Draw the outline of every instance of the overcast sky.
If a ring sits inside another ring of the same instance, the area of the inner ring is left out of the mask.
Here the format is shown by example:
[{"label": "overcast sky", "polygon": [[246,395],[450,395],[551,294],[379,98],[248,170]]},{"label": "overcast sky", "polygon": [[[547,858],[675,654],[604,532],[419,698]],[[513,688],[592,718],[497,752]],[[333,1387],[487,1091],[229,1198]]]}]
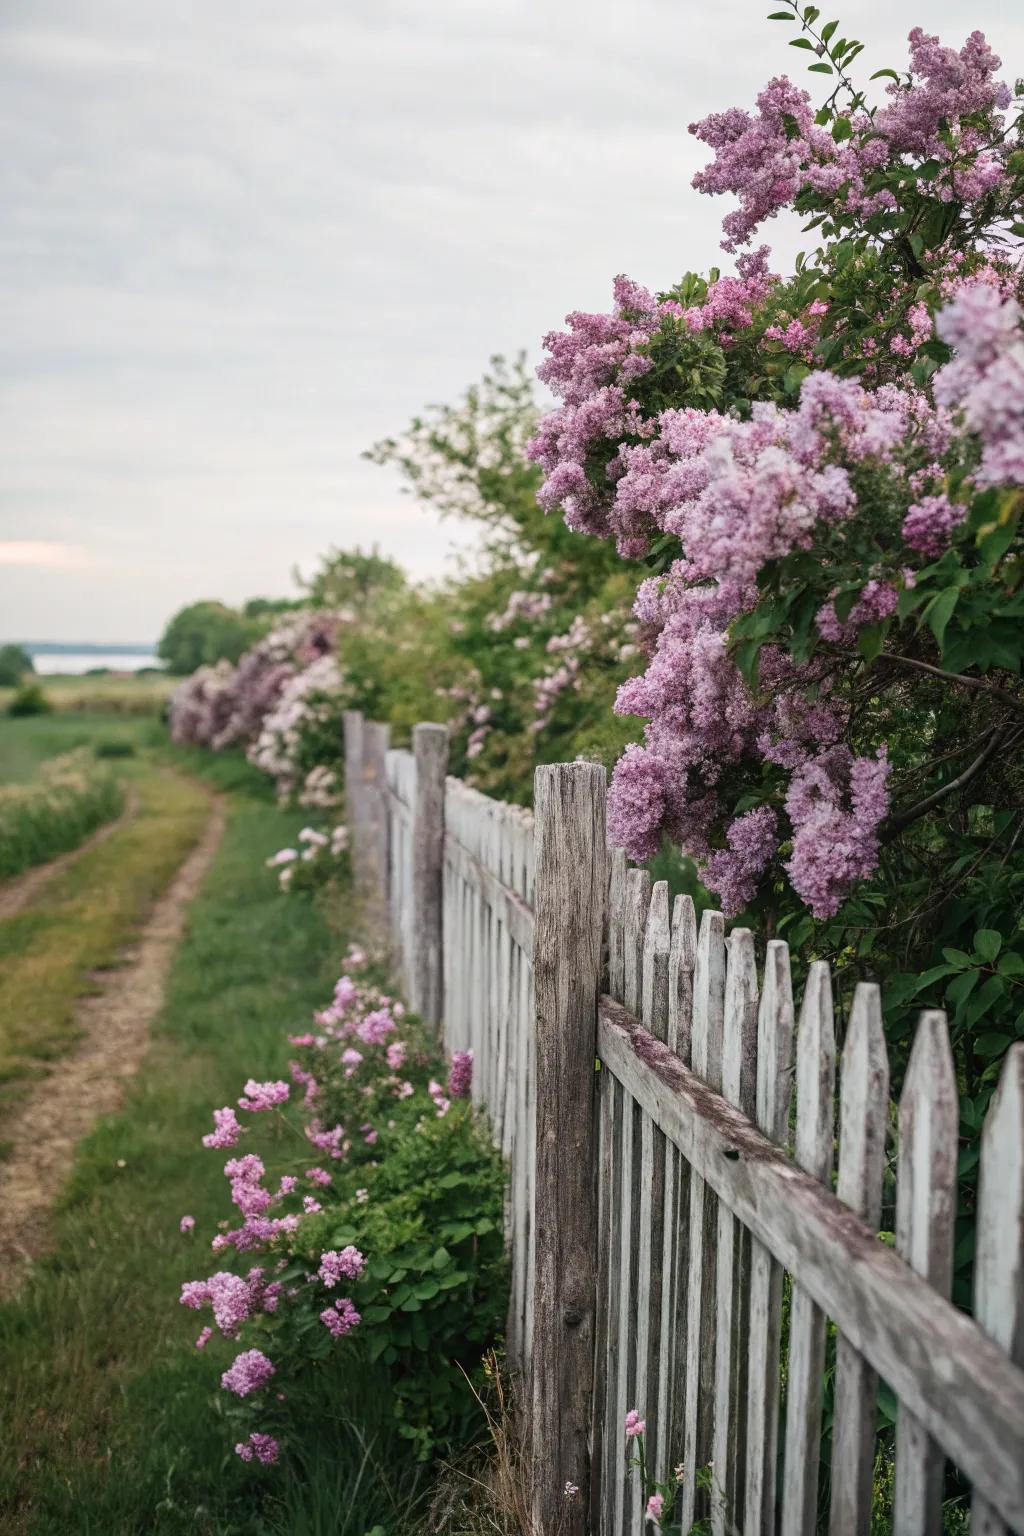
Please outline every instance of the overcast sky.
[{"label": "overcast sky", "polygon": [[[733,104],[747,106],[767,76],[788,70],[820,88],[760,1],[375,0],[0,0],[0,639],[151,640],[184,601],[286,592],[293,564],[308,570],[326,547],[378,543],[420,576],[440,574],[461,531],[402,497],[395,476],[360,460],[361,451],[430,401],[453,400],[497,352],[525,347],[538,362],[540,337],[572,308],[608,308],[612,276],[622,270],[655,288],[716,260],[723,201],[699,197],[688,184],[707,154],[685,131],[690,120]],[[842,28],[868,43],[864,71],[905,61],[905,32],[918,20],[958,46],[972,25],[985,29],[1012,76],[1024,72],[1024,9],[1014,0],[843,0]],[[768,227],[781,263],[797,248],[793,230]]]}]

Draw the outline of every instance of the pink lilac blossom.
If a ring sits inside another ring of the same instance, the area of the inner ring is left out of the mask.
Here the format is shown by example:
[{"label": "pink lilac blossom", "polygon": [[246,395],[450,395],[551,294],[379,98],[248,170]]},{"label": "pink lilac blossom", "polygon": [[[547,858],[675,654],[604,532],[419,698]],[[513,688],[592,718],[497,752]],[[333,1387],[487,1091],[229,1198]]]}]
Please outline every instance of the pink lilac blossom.
[{"label": "pink lilac blossom", "polygon": [[823,638],[834,644],[848,644],[855,640],[858,632],[862,627],[889,617],[895,612],[898,605],[899,595],[894,586],[872,579],[865,584],[851,610],[845,623],[839,622],[833,601],[826,602],[815,616],[815,623]]},{"label": "pink lilac blossom", "polygon": [[1008,87],[993,78],[1001,63],[979,31],[972,32],[961,51],[940,45],[939,39],[916,27],[909,33],[911,86],[896,82],[888,87],[892,104],[877,113],[872,126],[897,153],[948,158],[949,149],[941,134],[945,124],[959,125],[961,119],[1004,109],[1011,103]]},{"label": "pink lilac blossom", "polygon": [[646,1422],[641,1418],[638,1409],[630,1409],[625,1416],[624,1427],[626,1438],[635,1438],[644,1433],[646,1428]]},{"label": "pink lilac blossom", "polygon": [[455,1051],[451,1059],[448,1078],[448,1094],[452,1099],[466,1098],[470,1096],[473,1072],[474,1054],[473,1050]]},{"label": "pink lilac blossom", "polygon": [[446,1096],[440,1083],[432,1079],[428,1084],[428,1093],[434,1104],[438,1118],[444,1117],[450,1109],[450,1099]]},{"label": "pink lilac blossom", "polygon": [[342,1297],[335,1300],[333,1304],[320,1313],[320,1319],[334,1338],[338,1338],[347,1334],[361,1322],[361,1317],[349,1298]]},{"label": "pink lilac blossom", "polygon": [[235,1454],[246,1462],[252,1462],[254,1457],[260,1462],[266,1465],[272,1465],[279,1459],[280,1447],[278,1442],[272,1435],[252,1431],[247,1442],[240,1442],[235,1445]]},{"label": "pink lilac blossom", "polygon": [[407,1045],[401,1041],[395,1041],[387,1047],[386,1056],[388,1067],[393,1071],[397,1071],[404,1065],[407,1054]]},{"label": "pink lilac blossom", "polygon": [[332,1182],[332,1177],[325,1169],[318,1167],[314,1167],[306,1170],[305,1177],[311,1182],[321,1187],[329,1187]]},{"label": "pink lilac blossom", "polygon": [[786,799],[786,809],[794,830],[792,855],[785,866],[794,888],[817,918],[829,918],[836,913],[853,883],[875,870],[878,857],[878,829],[888,812],[887,780],[890,768],[884,747],[874,758],[854,757],[847,746],[830,749],[800,767],[793,776]]},{"label": "pink lilac blossom", "polygon": [[364,1059],[362,1053],[351,1047],[344,1050],[341,1057],[341,1062],[345,1069],[345,1077],[350,1078]]},{"label": "pink lilac blossom", "polygon": [[343,1249],[322,1252],[318,1275],[328,1289],[332,1288],[343,1278],[357,1279],[361,1274],[366,1262],[361,1252],[350,1244]]},{"label": "pink lilac blossom", "polygon": [[196,1350],[202,1350],[212,1336],[213,1330],[208,1326],[204,1326],[197,1337],[195,1343]]},{"label": "pink lilac blossom", "polygon": [[[792,202],[801,184],[801,166],[815,148],[826,153],[832,142],[830,136],[815,127],[809,95],[784,77],[772,79],[756,98],[757,117],[736,108],[714,113],[690,126],[689,131],[716,152],[712,162],[694,176],[692,185],[700,192],[714,196],[726,192],[737,194],[741,206],[725,217],[723,249],[732,250],[748,242],[755,228]],[[792,137],[787,126],[792,121],[797,133]]]},{"label": "pink lilac blossom", "polygon": [[866,219],[897,206],[893,191],[876,185],[873,174],[889,160],[907,156],[937,159],[942,167],[936,186],[941,200],[976,201],[1000,186],[1006,175],[1002,112],[1011,102],[1008,88],[992,78],[1000,63],[979,32],[972,33],[959,54],[917,28],[910,33],[910,82],[889,85],[890,104],[873,114],[861,110],[852,117],[853,134],[838,145],[827,130],[815,125],[809,96],[784,77],[772,80],[756,98],[757,116],[733,107],[691,125],[690,131],[714,151],[714,159],[692,179],[696,190],[711,195],[732,193],[740,205],[723,219],[723,248],[732,251],[749,241],[757,227],[808,190]]},{"label": "pink lilac blossom", "polygon": [[282,1081],[257,1082],[250,1078],[246,1083],[242,1095],[238,1100],[239,1107],[250,1112],[257,1112],[269,1110],[287,1101],[290,1091],[289,1085]]},{"label": "pink lilac blossom", "polygon": [[320,1151],[325,1152],[333,1159],[342,1159],[345,1155],[345,1130],[339,1123],[329,1130],[324,1130],[316,1120],[305,1127],[305,1134],[310,1143]]},{"label": "pink lilac blossom", "polygon": [[733,917],[753,899],[761,878],[778,848],[779,840],[777,815],[769,807],[759,807],[740,816],[731,823],[726,832],[727,849],[712,853],[701,873],[706,887],[718,895],[725,916]]},{"label": "pink lilac blossom", "polygon": [[645,1518],[659,1524],[664,1510],[664,1496],[659,1493],[653,1493],[648,1499],[645,1511]]},{"label": "pink lilac blossom", "polygon": [[257,1348],[242,1352],[237,1356],[229,1369],[221,1375],[221,1387],[241,1397],[245,1397],[263,1388],[275,1373],[275,1367],[266,1355]]},{"label": "pink lilac blossom", "polygon": [[953,530],[963,522],[967,515],[967,508],[961,504],[952,502],[944,493],[925,497],[910,506],[902,524],[902,536],[909,547],[928,558],[937,558],[949,546]]},{"label": "pink lilac blossom", "polygon": [[1021,329],[1022,309],[1015,299],[1004,297],[999,290],[983,282],[964,287],[936,317],[936,332],[954,351],[954,359],[936,372],[933,383],[936,399],[953,410],[961,411],[967,428],[978,436],[982,450],[978,478],[983,484],[1024,484],[1024,334]]},{"label": "pink lilac blossom", "polygon": [[235,1147],[243,1129],[237,1119],[236,1112],[231,1106],[213,1111],[215,1131],[202,1137],[202,1143],[204,1147],[215,1149],[225,1149]]},{"label": "pink lilac blossom", "polygon": [[357,1026],[356,1033],[363,1042],[370,1045],[382,1045],[389,1034],[394,1032],[397,1027],[388,1009],[377,1009],[366,1014]]}]

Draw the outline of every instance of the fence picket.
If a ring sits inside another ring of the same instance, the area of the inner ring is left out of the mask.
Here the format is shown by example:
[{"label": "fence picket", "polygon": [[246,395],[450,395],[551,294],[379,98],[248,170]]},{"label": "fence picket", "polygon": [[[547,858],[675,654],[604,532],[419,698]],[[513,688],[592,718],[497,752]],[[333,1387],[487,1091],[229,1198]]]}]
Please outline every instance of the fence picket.
[{"label": "fence picket", "polygon": [[[647,1452],[650,1468],[657,1470],[662,1464],[666,1433],[656,1414],[660,1394],[662,1289],[666,1147],[666,1139],[647,1115],[641,1116],[638,1287],[637,1401],[648,1419]],[[656,1038],[666,1040],[668,1029],[668,985],[671,934],[667,882],[659,881],[652,888],[644,942],[641,1017],[645,1028]]]},{"label": "fence picket", "polygon": [[[976,1320],[1015,1364],[1024,1365],[1024,1042],[1011,1046],[983,1127],[974,1275]],[[973,1490],[970,1528],[973,1536],[1010,1536],[1010,1530],[981,1490]]]},{"label": "fence picket", "polygon": [[[782,1509],[782,1536],[813,1536],[817,1528],[818,1483],[826,1328],[826,1318],[795,1277],[792,1283],[787,1381],[787,1408]],[[830,1188],[833,1159],[833,1107],[835,1084],[835,1047],[831,979],[828,963],[817,961],[811,965],[804,990],[796,1046],[796,1110],[795,1161],[810,1175]]]},{"label": "fence picket", "polygon": [[[889,1100],[889,1068],[883,1029],[880,991],[875,984],[860,983],[855,990],[843,1052],[840,1093],[840,1129],[837,1197],[875,1231],[880,1222]],[[871,1517],[877,1387],[877,1374],[842,1333],[837,1337],[829,1536],[860,1536],[868,1531]]]},{"label": "fence picket", "polygon": [[[662,1474],[668,1477],[683,1455],[682,1411],[685,1400],[686,1307],[687,1296],[690,1169],[672,1144],[666,1146],[661,1338],[661,1366],[656,1420],[662,1427]],[[693,983],[697,938],[694,903],[688,895],[678,895],[673,904],[668,975],[667,1044],[689,1065],[691,1058]]]},{"label": "fence picket", "polygon": [[[686,1369],[683,1458],[686,1472],[681,1494],[683,1529],[689,1530],[698,1508],[695,1474],[712,1456],[714,1400],[714,1381],[717,1203],[701,1176],[692,1172],[690,1188]],[[692,1059],[694,1071],[716,1089],[721,1087],[724,1020],[725,962],[724,921],[721,913],[706,911],[702,918],[697,945],[693,989]]]},{"label": "fence picket", "polygon": [[[618,1426],[620,1430],[628,1410],[639,1405],[635,1400],[637,1381],[637,1300],[641,1182],[641,1110],[628,1094],[623,1104],[622,1156],[622,1199],[620,1210],[619,1356],[618,1361],[619,1393]],[[650,903],[651,881],[648,871],[633,869],[626,871],[623,901],[623,1002],[630,1012],[638,1016],[642,998],[643,961],[646,921]],[[640,1504],[635,1485],[622,1483],[622,1504],[616,1506],[615,1531],[627,1533],[641,1530]]]},{"label": "fence picket", "polygon": [[[712,1532],[717,1536],[742,1527],[743,1399],[745,1384],[746,1340],[749,1323],[749,1240],[725,1204],[719,1201],[717,1216],[716,1326],[711,1511]],[[758,990],[753,935],[747,929],[735,929],[729,937],[724,1008],[722,1081],[722,1097],[748,1113],[752,1110],[756,1087]]]},{"label": "fence picket", "polygon": [[625,853],[621,849],[609,848],[608,944],[608,993],[618,1001],[624,1002],[625,973],[624,968],[624,912],[626,881],[628,867]]},{"label": "fence picket", "polygon": [[[782,1270],[765,1247],[754,1238],[751,1243],[750,1349],[748,1359],[748,1393],[746,1466],[744,1501],[745,1536],[774,1536],[776,1471],[778,1438],[780,1345],[781,1337]],[[788,947],[782,940],[768,943],[758,1021],[756,1120],[763,1133],[778,1144],[785,1143],[792,1086],[791,1072],[794,1014]]]},{"label": "fence picket", "polygon": [[[896,1224],[896,1249],[915,1272],[924,1277],[939,1295],[947,1299],[951,1290],[958,1144],[959,1106],[945,1014],[927,1010],[920,1018],[900,1100]],[[914,1416],[901,1404],[897,1415],[893,1523],[894,1536],[940,1536],[942,1525],[942,1485],[945,1456]]]}]

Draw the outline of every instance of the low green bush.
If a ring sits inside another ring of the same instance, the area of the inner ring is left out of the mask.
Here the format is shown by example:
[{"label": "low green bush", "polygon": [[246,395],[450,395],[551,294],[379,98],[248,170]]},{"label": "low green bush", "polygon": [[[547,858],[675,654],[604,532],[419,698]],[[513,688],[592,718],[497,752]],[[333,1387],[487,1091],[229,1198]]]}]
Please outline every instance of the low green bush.
[{"label": "low green bush", "polygon": [[507,1305],[507,1270],[503,1234],[504,1165],[468,1098],[472,1065],[470,1053],[456,1053],[447,1076],[433,1034],[367,978],[366,958],[356,950],[335,994],[306,1032],[288,1036],[295,1055],[290,1072],[302,1095],[286,1082],[247,1082],[237,1105],[216,1110],[209,1147],[232,1150],[224,1169],[243,1222],[222,1222],[210,1275],[184,1286],[181,1301],[196,1312],[211,1307],[213,1327],[199,1336],[222,1382],[216,1415],[230,1426],[227,1442],[246,1463],[289,1461],[313,1433],[337,1375],[372,1381],[384,1432],[407,1444],[412,1463],[447,1457],[478,1436],[483,1422],[471,1382],[481,1380],[482,1358],[502,1333]]},{"label": "low green bush", "polygon": [[34,682],[24,684],[18,688],[8,707],[8,713],[11,717],[19,718],[50,713],[53,707],[40,685]]},{"label": "low green bush", "polygon": [[136,752],[135,743],[125,738],[109,738],[97,742],[93,749],[95,756],[100,759],[120,759],[134,756]]},{"label": "low green bush", "polygon": [[123,805],[123,790],[109,771],[100,767],[87,750],[79,750],[54,758],[42,766],[36,778],[29,783],[0,787],[0,878],[7,878],[79,845],[90,833],[119,814]]}]

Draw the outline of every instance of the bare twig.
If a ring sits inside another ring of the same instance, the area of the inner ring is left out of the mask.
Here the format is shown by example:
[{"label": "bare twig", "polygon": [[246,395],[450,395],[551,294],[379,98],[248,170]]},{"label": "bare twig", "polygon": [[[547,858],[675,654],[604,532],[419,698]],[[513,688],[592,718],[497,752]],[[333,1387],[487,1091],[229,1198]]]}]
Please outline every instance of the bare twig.
[{"label": "bare twig", "polygon": [[[887,652],[879,659],[893,663],[908,669],[916,670],[954,684],[986,693],[999,700],[1018,713],[1024,714],[1024,701],[1006,689],[986,678],[950,672],[914,658]],[[858,652],[836,651],[844,659],[864,661]]]},{"label": "bare twig", "polygon": [[[881,828],[881,841],[887,841],[933,809],[950,795],[969,784],[995,754],[1007,739],[1007,731],[997,730],[992,733],[988,742],[972,763],[957,776],[935,790],[916,804],[889,817]],[[1019,740],[1020,732],[1013,734],[1012,740]]]}]

